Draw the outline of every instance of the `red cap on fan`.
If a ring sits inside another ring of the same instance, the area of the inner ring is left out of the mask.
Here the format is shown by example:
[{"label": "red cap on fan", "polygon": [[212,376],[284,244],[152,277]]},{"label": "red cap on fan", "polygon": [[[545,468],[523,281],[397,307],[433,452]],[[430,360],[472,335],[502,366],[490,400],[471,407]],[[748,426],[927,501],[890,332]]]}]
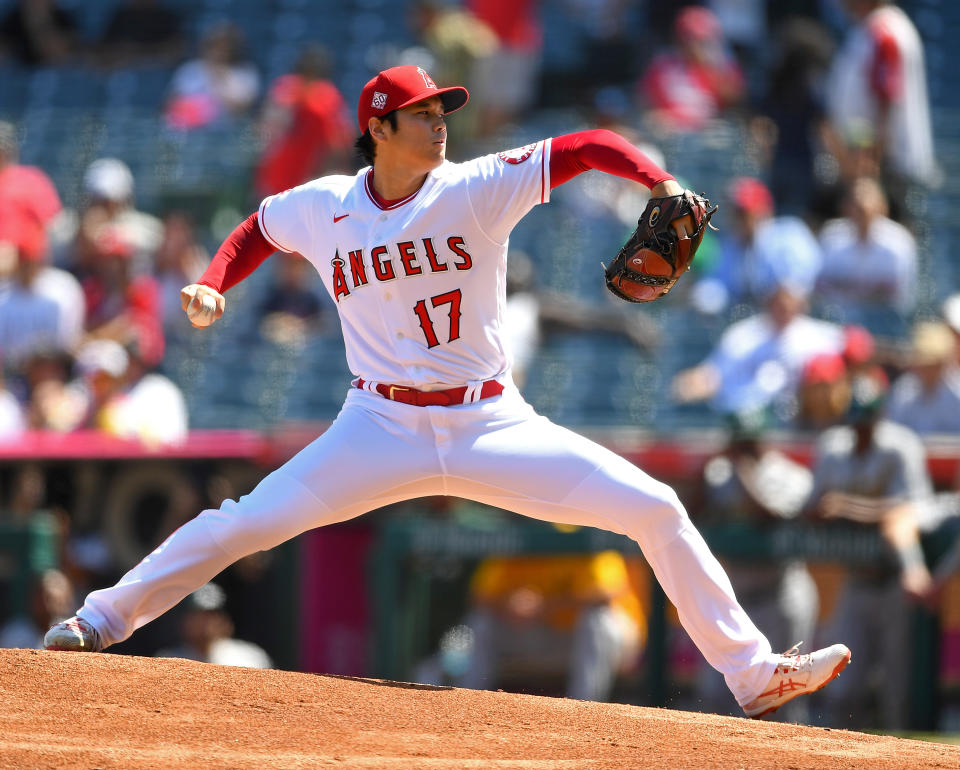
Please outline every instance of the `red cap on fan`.
[{"label": "red cap on fan", "polygon": [[729,193],[735,206],[750,214],[761,216],[773,215],[774,207],[773,197],[770,191],[760,180],[750,177],[739,177],[730,184]]},{"label": "red cap on fan", "polygon": [[47,238],[44,226],[31,215],[10,208],[0,218],[0,242],[10,243],[17,249],[20,259],[30,261],[39,261],[45,259],[47,252]]},{"label": "red cap on fan", "polygon": [[468,91],[462,86],[439,88],[427,72],[420,67],[412,65],[402,65],[382,71],[364,86],[358,104],[358,122],[361,133],[367,130],[369,120],[372,116],[378,118],[388,113],[434,96],[441,98],[445,115],[456,111],[467,103],[469,96]]}]

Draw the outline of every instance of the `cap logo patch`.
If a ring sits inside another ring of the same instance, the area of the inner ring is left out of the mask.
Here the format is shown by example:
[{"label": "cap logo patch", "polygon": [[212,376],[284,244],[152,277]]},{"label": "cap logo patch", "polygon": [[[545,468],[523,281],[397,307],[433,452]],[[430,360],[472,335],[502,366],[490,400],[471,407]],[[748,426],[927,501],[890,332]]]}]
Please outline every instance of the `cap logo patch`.
[{"label": "cap logo patch", "polygon": [[428,73],[423,69],[421,67],[417,67],[417,71],[422,78],[427,88],[438,89],[435,83]]},{"label": "cap logo patch", "polygon": [[380,110],[385,108],[387,103],[387,94],[379,91],[375,91],[373,95],[371,106],[376,109]]}]

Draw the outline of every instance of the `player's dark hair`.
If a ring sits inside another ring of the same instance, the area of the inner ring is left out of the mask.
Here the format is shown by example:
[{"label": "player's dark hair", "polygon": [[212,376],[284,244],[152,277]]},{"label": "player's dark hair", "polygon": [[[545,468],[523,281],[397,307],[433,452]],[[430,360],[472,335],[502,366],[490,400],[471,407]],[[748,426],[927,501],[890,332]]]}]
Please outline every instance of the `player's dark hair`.
[{"label": "player's dark hair", "polygon": [[[356,139],[354,146],[356,151],[365,164],[372,166],[374,163],[376,151],[376,146],[368,128],[363,134]],[[382,121],[387,121],[393,130],[397,130],[397,116],[395,110],[386,114],[379,119]]]}]

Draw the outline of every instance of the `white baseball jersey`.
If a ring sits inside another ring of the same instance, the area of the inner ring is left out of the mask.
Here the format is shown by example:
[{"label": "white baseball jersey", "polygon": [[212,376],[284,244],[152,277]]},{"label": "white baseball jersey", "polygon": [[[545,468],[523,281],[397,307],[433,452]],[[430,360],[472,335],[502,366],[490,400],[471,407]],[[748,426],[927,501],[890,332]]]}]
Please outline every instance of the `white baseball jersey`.
[{"label": "white baseball jersey", "polygon": [[430,389],[462,385],[505,376],[513,361],[503,329],[508,238],[512,229],[533,206],[549,200],[549,139],[508,152],[488,155],[465,163],[446,162],[431,173],[419,191],[385,209],[377,203],[371,189],[371,169],[364,168],[354,176],[327,176],[265,199],[259,209],[259,221],[263,235],[276,249],[300,253],[316,267],[338,308],[350,370],[365,381]]}]

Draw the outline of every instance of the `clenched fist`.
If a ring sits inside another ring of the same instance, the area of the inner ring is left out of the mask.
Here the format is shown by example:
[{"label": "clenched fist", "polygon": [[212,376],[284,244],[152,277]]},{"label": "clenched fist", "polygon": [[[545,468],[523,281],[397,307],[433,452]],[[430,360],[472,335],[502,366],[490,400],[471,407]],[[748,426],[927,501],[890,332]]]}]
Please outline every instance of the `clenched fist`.
[{"label": "clenched fist", "polygon": [[181,305],[192,325],[196,328],[202,328],[207,327],[222,316],[225,308],[225,298],[220,293],[209,287],[199,284],[191,284],[180,290]]}]

